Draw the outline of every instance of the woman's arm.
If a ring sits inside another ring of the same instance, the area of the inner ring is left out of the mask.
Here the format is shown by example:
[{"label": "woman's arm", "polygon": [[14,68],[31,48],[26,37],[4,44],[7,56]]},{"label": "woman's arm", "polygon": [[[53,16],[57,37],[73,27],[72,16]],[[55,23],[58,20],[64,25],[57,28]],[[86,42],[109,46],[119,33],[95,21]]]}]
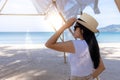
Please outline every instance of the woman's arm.
[{"label": "woman's arm", "polygon": [[104,63],[103,63],[102,59],[100,59],[100,63],[97,69],[96,68],[92,75],[93,79],[98,77],[105,69]]},{"label": "woman's arm", "polygon": [[73,24],[76,20],[75,18],[70,18],[57,32],[46,42],[45,46],[52,49],[59,51],[68,52],[74,52],[73,47],[73,45],[71,41],[61,42],[57,42],[58,39],[65,29],[66,29],[72,26]]}]

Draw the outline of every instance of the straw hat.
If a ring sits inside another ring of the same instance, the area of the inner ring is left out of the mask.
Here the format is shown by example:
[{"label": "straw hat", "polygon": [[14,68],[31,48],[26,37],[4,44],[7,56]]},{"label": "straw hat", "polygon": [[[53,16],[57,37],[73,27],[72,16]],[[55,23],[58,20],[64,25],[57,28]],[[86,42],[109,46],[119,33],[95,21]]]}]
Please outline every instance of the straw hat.
[{"label": "straw hat", "polygon": [[[80,17],[81,20],[77,20],[77,22],[81,24],[93,32],[95,32],[95,33],[99,31],[97,30],[98,22],[91,16],[85,13],[83,13]],[[84,21],[81,21],[82,20]]]}]

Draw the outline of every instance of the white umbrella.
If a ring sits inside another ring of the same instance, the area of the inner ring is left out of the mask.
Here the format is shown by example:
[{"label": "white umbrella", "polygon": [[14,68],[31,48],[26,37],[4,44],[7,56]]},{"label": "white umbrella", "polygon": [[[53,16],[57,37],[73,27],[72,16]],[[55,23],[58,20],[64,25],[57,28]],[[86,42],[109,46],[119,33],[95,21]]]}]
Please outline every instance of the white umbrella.
[{"label": "white umbrella", "polygon": [[[65,19],[67,19],[71,17],[75,17],[87,7],[85,6],[91,6],[93,10],[95,13],[95,14],[99,14],[100,12],[99,8],[98,7],[98,0],[32,0],[36,8],[39,13],[47,13],[47,12],[51,6],[51,5],[56,5],[55,6],[57,10],[59,11],[57,12],[60,12]],[[53,8],[54,6],[52,6]]]}]

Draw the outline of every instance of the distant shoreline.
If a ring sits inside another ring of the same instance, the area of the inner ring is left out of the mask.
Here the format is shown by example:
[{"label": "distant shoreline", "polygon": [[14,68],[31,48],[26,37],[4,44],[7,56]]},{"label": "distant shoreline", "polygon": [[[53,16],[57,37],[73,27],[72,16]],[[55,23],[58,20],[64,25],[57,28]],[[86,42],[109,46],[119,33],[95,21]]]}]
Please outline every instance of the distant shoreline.
[{"label": "distant shoreline", "polygon": [[101,32],[120,32],[120,25],[111,25],[101,28],[97,29]]},{"label": "distant shoreline", "polygon": [[[46,42],[50,37],[51,36],[55,33],[53,32],[0,32],[0,38],[1,36],[0,40],[0,44],[41,44]],[[96,37],[98,41],[98,42],[103,43],[109,43],[113,42],[118,43],[120,42],[120,38],[119,35],[120,37],[120,32],[99,32],[101,33],[96,33]],[[74,40],[73,36],[69,33],[69,35],[66,31],[64,34],[64,38],[65,42],[67,40]]]}]

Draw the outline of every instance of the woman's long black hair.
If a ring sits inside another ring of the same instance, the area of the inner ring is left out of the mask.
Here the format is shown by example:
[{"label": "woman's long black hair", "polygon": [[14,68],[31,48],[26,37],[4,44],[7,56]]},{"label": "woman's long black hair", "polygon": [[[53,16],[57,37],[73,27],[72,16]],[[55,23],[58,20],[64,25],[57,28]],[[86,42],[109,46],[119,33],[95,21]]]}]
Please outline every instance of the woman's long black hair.
[{"label": "woman's long black hair", "polygon": [[[78,27],[83,30],[83,37],[84,39],[87,43],[89,47],[90,55],[95,69],[99,66],[100,60],[100,55],[98,43],[95,36],[94,32],[91,31],[79,23],[77,21],[74,27],[76,29]],[[77,19],[80,20],[82,19]]]}]

